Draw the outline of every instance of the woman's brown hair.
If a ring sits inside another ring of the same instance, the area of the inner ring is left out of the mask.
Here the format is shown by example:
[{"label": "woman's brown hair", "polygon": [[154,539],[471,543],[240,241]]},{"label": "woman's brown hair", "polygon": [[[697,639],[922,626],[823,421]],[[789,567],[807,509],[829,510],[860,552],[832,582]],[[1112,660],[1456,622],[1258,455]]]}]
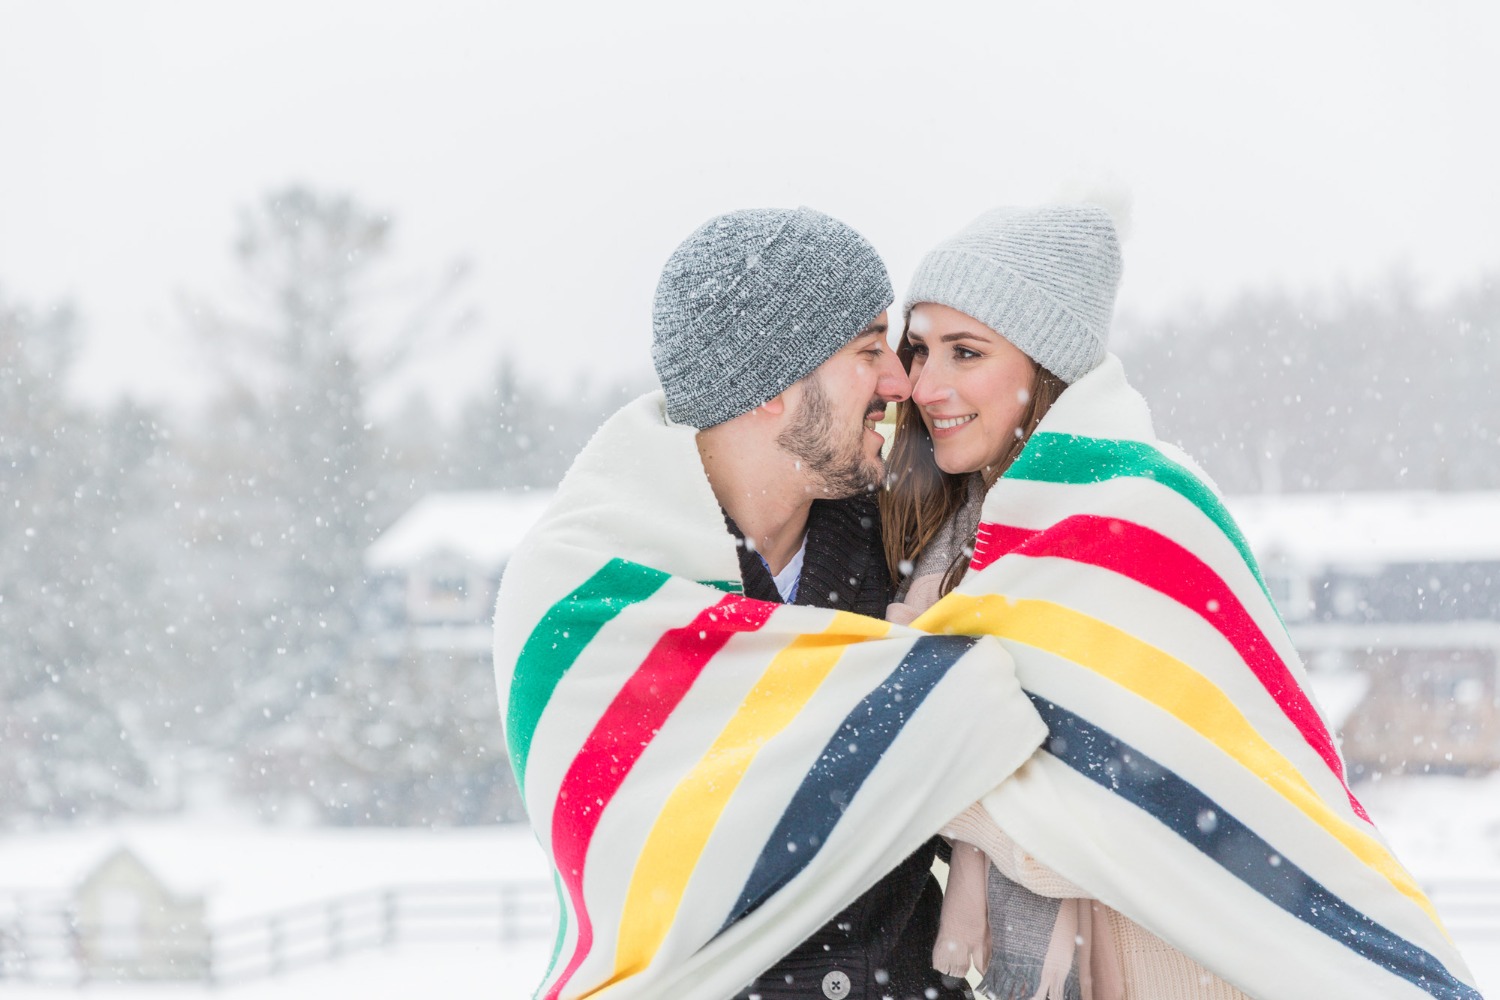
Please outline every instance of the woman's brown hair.
[{"label": "woman's brown hair", "polygon": [[[910,398],[898,404],[894,442],[886,463],[886,487],[880,494],[884,547],[891,580],[898,582],[911,573],[912,564],[968,498],[970,474],[948,474],[937,468],[931,436],[915,403]],[[1027,404],[1019,424],[1020,431],[995,465],[983,469],[983,487],[986,492],[1010,467],[1036,427],[1068,384],[1036,362]],[[970,553],[961,550],[945,573],[940,592],[945,595],[957,585],[967,570]],[[909,373],[913,351],[904,329],[897,353]]]}]

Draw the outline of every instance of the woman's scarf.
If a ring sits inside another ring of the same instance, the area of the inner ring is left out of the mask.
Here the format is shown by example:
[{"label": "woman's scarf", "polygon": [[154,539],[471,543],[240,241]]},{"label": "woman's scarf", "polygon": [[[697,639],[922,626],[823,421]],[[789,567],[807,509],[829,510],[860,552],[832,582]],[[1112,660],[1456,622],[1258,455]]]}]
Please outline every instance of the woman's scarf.
[{"label": "woman's scarf", "polygon": [[554,954],[537,996],[723,1000],[781,959],[967,806],[1004,780],[1036,750],[1046,732],[996,639],[934,635],[843,612],[769,604],[740,596],[737,550],[703,472],[692,429],[668,423],[659,392],[631,403],[604,425],[575,462],[549,511],[508,564],[497,607],[495,660],[509,753],[532,825],[555,871],[561,912]]},{"label": "woman's scarf", "polygon": [[[975,991],[978,996],[1025,1000],[1116,1000],[1124,994],[1118,956],[1105,907],[1054,875],[1048,881],[1068,886],[1063,898],[1040,894],[1007,876],[1010,851],[999,853],[994,823],[977,804],[941,831],[954,840],[937,939],[933,947],[933,965],[946,975],[965,976],[971,963],[984,974]],[[917,557],[886,617],[909,624],[939,600],[943,581],[956,558],[971,558],[986,491],[982,474],[969,475],[966,498]],[[989,843],[992,854],[985,854],[963,839],[962,831],[977,823],[978,835]]]},{"label": "woman's scarf", "polygon": [[[1287,1000],[1304,997],[1478,998],[1473,979],[1424,894],[1393,856],[1348,785],[1343,760],[1308,690],[1305,672],[1243,537],[1204,475],[1180,452],[1156,439],[1145,403],[1128,385],[1113,356],[1062,394],[984,503],[971,569],[957,589],[912,623],[934,634],[997,635],[1015,657],[1017,676],[1050,730],[1045,746],[1018,773],[980,801],[989,817],[1037,860],[1170,943],[1251,996]],[[989,850],[982,834],[966,828],[964,837]]]}]

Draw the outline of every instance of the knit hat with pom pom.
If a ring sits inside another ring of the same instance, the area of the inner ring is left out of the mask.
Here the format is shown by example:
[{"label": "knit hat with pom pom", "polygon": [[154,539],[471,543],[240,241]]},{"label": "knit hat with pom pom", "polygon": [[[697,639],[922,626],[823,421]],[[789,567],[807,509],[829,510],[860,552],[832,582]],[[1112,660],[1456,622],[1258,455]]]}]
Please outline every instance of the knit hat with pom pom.
[{"label": "knit hat with pom pom", "polygon": [[1122,266],[1119,242],[1110,213],[1092,204],[993,209],[927,254],[920,262],[907,293],[904,310],[907,319],[916,304],[928,302],[949,306],[985,324],[1065,382],[1073,383],[1103,361]]}]

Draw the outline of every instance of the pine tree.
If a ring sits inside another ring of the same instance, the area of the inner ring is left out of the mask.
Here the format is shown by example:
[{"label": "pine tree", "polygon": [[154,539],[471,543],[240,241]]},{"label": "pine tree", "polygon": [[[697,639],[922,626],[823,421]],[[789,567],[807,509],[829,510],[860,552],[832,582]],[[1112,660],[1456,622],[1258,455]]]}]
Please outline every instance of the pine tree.
[{"label": "pine tree", "polygon": [[162,542],[170,515],[159,467],[164,451],[154,416],[127,402],[101,416],[70,403],[63,388],[74,357],[78,327],[69,309],[35,311],[0,300],[0,523],[0,821],[59,820],[161,805],[153,759],[170,739],[154,679],[174,675],[177,655],[170,629],[171,604],[164,599]]},{"label": "pine tree", "polygon": [[368,360],[357,349],[367,333],[371,275],[389,247],[390,222],[349,199],[295,188],[275,193],[242,217],[235,255],[249,296],[239,312],[204,306],[196,310],[195,329],[215,351],[230,387],[214,407],[206,434],[198,436],[196,459],[203,472],[196,499],[209,513],[199,546],[213,563],[220,586],[214,612],[235,693],[221,720],[220,736],[239,749],[239,777],[263,795],[269,809],[309,785],[322,757],[313,702],[335,690],[339,673],[360,655],[359,606],[362,595],[362,554],[378,528],[368,509],[376,493],[366,404]]}]

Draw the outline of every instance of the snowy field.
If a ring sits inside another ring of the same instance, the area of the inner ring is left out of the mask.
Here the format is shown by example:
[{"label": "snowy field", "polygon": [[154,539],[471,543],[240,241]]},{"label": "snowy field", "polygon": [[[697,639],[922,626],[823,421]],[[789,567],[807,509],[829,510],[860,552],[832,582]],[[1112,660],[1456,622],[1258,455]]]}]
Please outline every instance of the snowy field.
[{"label": "snowy field", "polygon": [[1358,785],[1354,789],[1389,841],[1398,858],[1431,893],[1434,902],[1477,979],[1481,993],[1492,1000],[1500,1000],[1500,773],[1481,780],[1435,776],[1391,779]]},{"label": "snowy field", "polygon": [[[0,838],[0,888],[59,889],[74,883],[117,847],[127,845],[176,892],[205,895],[211,924],[392,884],[547,879],[540,852],[527,829],[451,830],[352,830],[259,828],[212,822],[175,821]],[[1435,897],[1486,994],[1500,999],[1500,777],[1480,781],[1439,777],[1390,779],[1357,788],[1401,858],[1424,884],[1438,887]],[[232,986],[94,984],[78,989],[0,984],[0,996],[25,1000],[83,995],[133,1000],[137,998],[293,1000],[347,996],[376,1000],[428,996],[514,1000],[529,997],[551,950],[549,936],[510,946],[466,943],[410,944],[356,953],[303,970]],[[1466,903],[1459,888],[1486,883],[1494,887],[1483,910]]]},{"label": "snowy field", "polygon": [[81,1000],[92,997],[126,1000],[339,1000],[414,1000],[433,997],[442,1000],[529,1000],[550,953],[550,941],[525,948],[505,950],[467,945],[410,945],[391,952],[369,952],[349,956],[339,962],[238,986],[214,988],[194,985],[130,985],[96,984],[76,989],[9,985],[0,979],[0,995],[9,1000]]},{"label": "snowy field", "polygon": [[[106,828],[14,836],[0,840],[0,890],[56,890],[78,882],[118,847],[127,847],[177,894],[205,896],[211,926],[391,885],[550,880],[540,851],[527,827],[441,830],[388,830],[290,829],[209,822],[174,821],[119,824]],[[17,998],[89,995],[129,998],[233,997],[242,1000],[320,998],[355,995],[365,1000],[427,996],[505,1000],[530,997],[551,951],[549,934],[507,948],[470,943],[402,944],[390,949],[361,951],[298,971],[230,986],[93,984],[79,989],[15,985],[0,979],[0,996]]]}]

